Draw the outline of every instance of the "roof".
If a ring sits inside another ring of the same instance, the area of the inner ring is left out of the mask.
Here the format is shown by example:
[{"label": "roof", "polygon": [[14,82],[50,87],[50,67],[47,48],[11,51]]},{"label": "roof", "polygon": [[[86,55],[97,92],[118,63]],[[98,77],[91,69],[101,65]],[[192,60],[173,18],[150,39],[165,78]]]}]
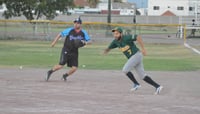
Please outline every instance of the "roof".
[{"label": "roof", "polygon": [[88,0],[74,0],[74,4],[77,6],[82,6],[80,7],[89,6],[88,2],[86,1]]},{"label": "roof", "polygon": [[177,16],[175,14],[168,10],[165,12],[160,16]]}]

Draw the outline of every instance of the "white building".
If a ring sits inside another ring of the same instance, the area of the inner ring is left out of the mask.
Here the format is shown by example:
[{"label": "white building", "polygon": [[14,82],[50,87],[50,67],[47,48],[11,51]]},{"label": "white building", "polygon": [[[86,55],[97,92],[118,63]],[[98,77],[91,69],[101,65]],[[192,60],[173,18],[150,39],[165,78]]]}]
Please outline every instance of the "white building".
[{"label": "white building", "polygon": [[119,10],[120,11],[120,15],[135,15],[135,8],[136,10],[135,4],[129,3],[124,3],[126,2],[122,3],[112,3],[112,10]]},{"label": "white building", "polygon": [[[119,15],[133,15],[135,14],[136,6],[136,5],[132,3],[128,3],[127,0],[122,0],[122,3],[112,2],[111,5],[111,10],[114,11],[119,12]],[[101,1],[97,6],[98,9],[103,10],[108,10],[108,0],[101,0]]]},{"label": "white building", "polygon": [[150,16],[152,15],[157,16],[166,15],[164,14],[168,15],[169,14],[179,16],[187,16],[194,15],[198,13],[200,13],[200,0],[148,0],[148,15]]}]

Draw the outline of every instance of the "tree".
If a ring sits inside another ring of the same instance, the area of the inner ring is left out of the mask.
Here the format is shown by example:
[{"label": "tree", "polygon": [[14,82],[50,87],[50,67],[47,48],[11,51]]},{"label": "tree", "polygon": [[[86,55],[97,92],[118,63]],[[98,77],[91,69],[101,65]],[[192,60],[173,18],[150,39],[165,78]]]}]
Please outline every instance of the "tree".
[{"label": "tree", "polygon": [[[2,5],[4,3],[6,5],[7,9],[8,10],[4,11],[3,16],[7,19],[14,17],[25,16],[27,20],[37,20],[42,17],[46,17],[46,19],[51,20],[55,18],[57,16],[56,11],[62,11],[64,12],[67,8],[74,7],[74,3],[73,0],[0,0],[0,5]],[[33,34],[35,35],[37,32],[37,23],[35,22],[30,22],[33,26]],[[48,23],[47,24],[48,26]]]},{"label": "tree", "polygon": [[90,7],[95,8],[96,8],[96,7],[99,2],[99,0],[87,0],[88,4],[89,2]]},{"label": "tree", "polygon": [[113,2],[118,2],[122,3],[122,0],[113,0]]},{"label": "tree", "polygon": [[45,15],[46,19],[53,19],[57,16],[56,11],[64,11],[68,8],[66,7],[73,7],[74,5],[73,0],[0,0],[0,5],[4,2],[7,8],[7,11],[4,12],[3,15],[6,19],[8,19],[12,17],[25,16],[27,20],[37,20]]}]

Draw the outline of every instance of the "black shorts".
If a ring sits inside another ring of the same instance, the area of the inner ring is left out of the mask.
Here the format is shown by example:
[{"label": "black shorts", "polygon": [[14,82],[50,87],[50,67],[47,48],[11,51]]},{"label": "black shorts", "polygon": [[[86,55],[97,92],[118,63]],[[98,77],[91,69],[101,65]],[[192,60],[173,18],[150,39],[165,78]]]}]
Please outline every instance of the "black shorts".
[{"label": "black shorts", "polygon": [[76,53],[68,52],[66,52],[68,51],[64,49],[63,48],[61,53],[59,65],[63,65],[67,64],[68,67],[72,67],[73,66],[78,67],[78,53],[74,52]]}]

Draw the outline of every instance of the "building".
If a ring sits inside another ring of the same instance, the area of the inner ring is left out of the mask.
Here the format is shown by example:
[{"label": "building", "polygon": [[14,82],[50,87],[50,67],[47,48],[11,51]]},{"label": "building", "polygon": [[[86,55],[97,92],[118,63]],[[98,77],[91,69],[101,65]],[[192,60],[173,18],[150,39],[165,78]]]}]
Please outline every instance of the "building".
[{"label": "building", "polygon": [[179,24],[183,24],[183,23],[187,25],[191,25],[200,26],[200,0],[148,0],[148,16],[178,16],[179,18]]},{"label": "building", "polygon": [[189,16],[194,15],[200,12],[200,0],[148,0],[148,15],[150,16],[154,15],[152,16],[164,16],[162,15],[171,16]]},{"label": "building", "polygon": [[[96,8],[90,8],[88,3],[87,0],[74,0],[74,2],[76,6],[80,6],[82,8],[75,8],[69,11],[72,13],[81,14],[108,14],[108,0],[99,0],[99,3],[98,3]],[[113,2],[113,0],[110,1],[112,1],[111,4],[111,12],[112,14],[121,15],[134,15],[135,13],[135,4],[131,3],[128,3],[127,0],[122,0],[122,3],[117,2]]]},{"label": "building", "polygon": [[[135,4],[131,3],[128,3],[126,0],[121,3],[117,2],[112,2],[111,5],[111,12],[112,14],[123,15],[134,15],[135,13],[136,8]],[[98,4],[97,8],[101,10],[101,14],[107,14],[108,12],[108,0],[103,0]]]},{"label": "building", "polygon": [[89,6],[88,2],[86,1],[88,0],[74,0],[74,4],[78,7],[82,7]]},{"label": "building", "polygon": [[112,3],[112,10],[118,10],[120,15],[135,15],[135,11],[136,7],[135,9],[135,4],[129,3],[124,3],[126,2],[122,3]]}]

